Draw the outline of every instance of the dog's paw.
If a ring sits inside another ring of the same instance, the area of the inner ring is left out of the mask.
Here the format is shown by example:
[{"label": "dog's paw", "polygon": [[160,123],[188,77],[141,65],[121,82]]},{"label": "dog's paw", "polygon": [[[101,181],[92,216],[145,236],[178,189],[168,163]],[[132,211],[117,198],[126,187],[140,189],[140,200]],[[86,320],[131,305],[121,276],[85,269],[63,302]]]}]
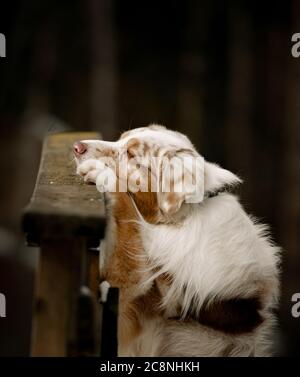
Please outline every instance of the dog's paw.
[{"label": "dog's paw", "polygon": [[77,174],[78,174],[83,177],[85,182],[92,183],[96,183],[97,178],[99,174],[103,168],[103,164],[99,161],[94,159],[89,159],[85,161],[78,165],[77,170]]},{"label": "dog's paw", "polygon": [[117,183],[116,176],[115,172],[111,169],[107,166],[105,170],[103,170],[102,174],[98,174],[96,180],[96,186],[98,191],[102,193],[109,192],[116,192]]}]

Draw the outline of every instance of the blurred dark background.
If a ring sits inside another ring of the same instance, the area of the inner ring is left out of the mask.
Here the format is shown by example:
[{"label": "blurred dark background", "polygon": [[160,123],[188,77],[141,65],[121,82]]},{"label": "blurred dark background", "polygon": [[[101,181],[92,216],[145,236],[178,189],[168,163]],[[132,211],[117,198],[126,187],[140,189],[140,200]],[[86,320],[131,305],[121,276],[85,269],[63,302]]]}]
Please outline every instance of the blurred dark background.
[{"label": "blurred dark background", "polygon": [[32,298],[38,250],[26,248],[20,225],[20,216],[32,193],[39,163],[42,141],[47,134],[64,130],[100,130],[106,139],[117,138],[122,130],[157,122],[181,131],[188,135],[207,159],[216,162],[240,175],[246,181],[241,190],[241,199],[247,210],[271,225],[274,240],[283,247],[282,295],[279,316],[278,355],[300,355],[300,320],[291,316],[291,295],[300,291],[300,173],[300,60],[291,56],[291,35],[300,31],[300,2],[296,0],[276,1],[225,1],[215,0],[165,1],[77,0],[69,1],[39,0],[0,1],[0,33],[5,33],[7,45],[7,58],[0,58],[0,157],[0,292],[7,296],[7,319],[0,318],[0,355],[29,355]]}]

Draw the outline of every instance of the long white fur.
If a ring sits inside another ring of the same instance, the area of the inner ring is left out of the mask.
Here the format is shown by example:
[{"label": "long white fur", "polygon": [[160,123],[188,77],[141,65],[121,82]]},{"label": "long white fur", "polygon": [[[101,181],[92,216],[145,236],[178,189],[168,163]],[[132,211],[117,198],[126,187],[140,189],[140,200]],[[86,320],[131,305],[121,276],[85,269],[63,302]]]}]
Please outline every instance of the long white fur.
[{"label": "long white fur", "polygon": [[242,209],[235,197],[225,193],[208,200],[192,209],[190,214],[179,226],[171,224],[165,225],[152,225],[141,222],[141,233],[145,250],[155,265],[161,268],[157,274],[167,272],[173,275],[173,282],[163,304],[167,307],[168,301],[180,296],[185,292],[183,300],[183,315],[194,303],[199,311],[204,301],[213,299],[217,297],[230,298],[235,296],[248,297],[260,288],[259,283],[268,281],[272,284],[277,275],[278,249],[273,247],[265,236],[265,227],[261,225],[255,225]]},{"label": "long white fur", "polygon": [[[183,317],[192,305],[199,311],[203,303],[218,298],[248,297],[262,290],[267,290],[263,296],[263,311],[268,320],[254,332],[250,334],[229,337],[200,326],[196,329],[185,327],[187,329],[167,327],[158,318],[148,323],[143,334],[135,343],[131,350],[122,350],[121,354],[130,355],[150,355],[163,354],[163,344],[170,350],[168,355],[183,354],[187,348],[186,356],[215,355],[228,344],[235,343],[230,355],[264,355],[270,336],[270,328],[273,322],[270,310],[277,304],[279,285],[279,248],[273,245],[268,235],[267,227],[262,225],[246,214],[236,197],[227,193],[221,193],[215,197],[207,198],[196,204],[183,203],[184,217],[176,223],[152,225],[146,222],[136,207],[139,217],[140,230],[145,256],[150,261],[149,270],[155,266],[157,272],[151,274],[145,273],[145,280],[138,289],[143,293],[160,274],[169,273],[174,278],[163,299],[162,306],[169,309],[180,300]],[[134,130],[126,137],[115,143],[98,142],[116,148],[122,148],[132,136],[150,142],[158,144],[165,150],[171,145],[180,148],[194,148],[186,136],[158,127],[154,130],[143,128]],[[240,179],[232,173],[214,164],[205,161],[205,181],[198,184],[204,184],[204,191],[216,191],[222,187],[239,183]],[[86,161],[79,165],[79,171],[93,170],[95,165],[92,161],[94,145],[101,145],[96,141],[85,141],[90,149]],[[105,254],[111,254],[114,243],[111,230],[116,225],[112,225],[108,228],[107,238],[111,247],[106,247]],[[199,347],[195,352],[186,345],[192,340]]]}]

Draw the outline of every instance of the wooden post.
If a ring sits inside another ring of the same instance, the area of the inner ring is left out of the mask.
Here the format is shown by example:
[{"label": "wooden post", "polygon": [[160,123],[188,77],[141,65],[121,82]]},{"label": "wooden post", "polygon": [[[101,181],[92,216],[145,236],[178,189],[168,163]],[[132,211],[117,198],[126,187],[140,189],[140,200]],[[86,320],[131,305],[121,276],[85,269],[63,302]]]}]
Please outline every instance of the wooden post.
[{"label": "wooden post", "polygon": [[[97,305],[98,267],[98,258],[94,256],[89,257],[89,247],[97,247],[104,234],[105,224],[105,210],[102,195],[92,186],[84,184],[81,178],[76,175],[76,169],[72,153],[72,145],[76,140],[89,139],[99,139],[100,135],[96,133],[62,133],[49,136],[44,143],[40,167],[35,189],[29,205],[25,209],[23,219],[23,226],[29,245],[40,245],[40,258],[36,289],[36,296],[33,320],[32,343],[32,356],[98,355],[101,341],[98,321],[101,308]],[[78,323],[83,319],[84,324]],[[81,306],[86,306],[87,310]]]},{"label": "wooden post", "polygon": [[81,253],[85,252],[85,244],[83,239],[66,240],[60,239],[54,241],[49,239],[43,241],[41,248],[40,263],[37,284],[35,311],[33,321],[32,356],[67,356],[69,344],[75,342],[71,326],[72,320],[72,314],[76,300],[76,294],[79,290],[80,284],[80,259]]}]

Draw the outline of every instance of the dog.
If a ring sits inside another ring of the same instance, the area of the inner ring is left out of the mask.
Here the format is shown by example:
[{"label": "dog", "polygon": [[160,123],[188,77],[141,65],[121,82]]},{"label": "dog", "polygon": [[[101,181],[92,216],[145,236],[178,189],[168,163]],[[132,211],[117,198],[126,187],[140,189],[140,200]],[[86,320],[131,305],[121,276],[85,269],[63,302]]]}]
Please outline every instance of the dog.
[{"label": "dog", "polygon": [[[272,356],[272,338],[276,321],[275,311],[278,304],[279,292],[280,249],[274,245],[269,236],[267,227],[245,213],[237,197],[231,193],[231,189],[240,184],[242,180],[231,172],[205,160],[186,136],[159,125],[151,125],[124,132],[118,141],[86,140],[74,143],[74,152],[77,165],[77,172],[86,182],[95,183],[99,191],[104,192],[108,200],[108,221],[105,238],[100,244],[100,279],[120,289],[118,329],[118,356]],[[181,185],[181,190],[175,189],[183,180],[188,175],[187,185]],[[164,181],[169,181],[170,190],[161,190]],[[186,158],[187,162],[183,167],[179,166]],[[122,158],[126,158],[126,164],[122,166]],[[123,190],[116,188],[122,182]]]}]

